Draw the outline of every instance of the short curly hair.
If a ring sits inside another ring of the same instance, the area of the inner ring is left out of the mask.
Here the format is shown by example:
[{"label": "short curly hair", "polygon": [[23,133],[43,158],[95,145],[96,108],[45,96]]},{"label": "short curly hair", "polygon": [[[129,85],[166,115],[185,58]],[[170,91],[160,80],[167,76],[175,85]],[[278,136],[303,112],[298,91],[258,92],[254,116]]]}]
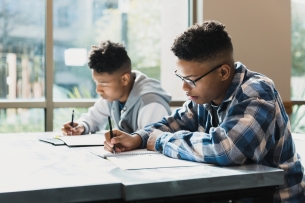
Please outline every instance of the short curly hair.
[{"label": "short curly hair", "polygon": [[227,56],[233,52],[233,46],[230,37],[225,29],[225,25],[217,21],[209,20],[204,22],[201,24],[196,24],[192,26],[186,31],[177,37],[174,41],[173,45],[171,49],[176,56],[180,59],[188,61],[203,62],[208,62],[219,59],[219,57]]},{"label": "short curly hair", "polygon": [[108,40],[109,41],[104,41],[100,43],[101,44],[97,46],[95,45],[91,46],[91,49],[89,55],[89,60],[88,65],[91,69],[95,70],[98,73],[106,73],[111,74],[119,70],[124,67],[126,69],[131,69],[131,62],[124,45],[119,43],[114,43]]}]

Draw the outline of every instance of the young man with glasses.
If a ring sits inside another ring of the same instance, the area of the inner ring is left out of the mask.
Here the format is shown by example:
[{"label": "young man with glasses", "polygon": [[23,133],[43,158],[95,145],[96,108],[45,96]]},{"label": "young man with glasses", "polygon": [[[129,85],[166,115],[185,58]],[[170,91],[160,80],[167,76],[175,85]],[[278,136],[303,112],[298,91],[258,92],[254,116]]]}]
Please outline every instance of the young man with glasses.
[{"label": "young man with glasses", "polygon": [[110,139],[108,132],[106,138],[105,149],[110,151],[114,144],[118,152],[138,148],[146,148],[150,150],[156,150],[170,157],[200,162],[212,163],[225,166],[249,163],[256,163],[285,170],[285,183],[279,187],[274,196],[275,202],[304,202],[304,186],[303,167],[300,161],[300,156],[296,153],[294,143],[291,136],[291,131],[288,117],[279,94],[275,88],[273,81],[262,74],[251,71],[239,62],[235,62],[233,56],[233,45],[224,25],[216,21],[206,21],[202,24],[193,26],[176,38],[171,49],[177,57],[175,75],[182,80],[182,87],[189,99],[184,105],[169,116],[130,135],[118,131],[114,132],[115,137]]}]

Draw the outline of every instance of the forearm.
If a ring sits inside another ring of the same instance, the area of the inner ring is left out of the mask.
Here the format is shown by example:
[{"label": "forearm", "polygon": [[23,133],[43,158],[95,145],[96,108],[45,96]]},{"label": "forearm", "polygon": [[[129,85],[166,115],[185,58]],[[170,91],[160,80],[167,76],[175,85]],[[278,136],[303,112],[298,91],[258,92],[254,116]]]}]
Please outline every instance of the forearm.
[{"label": "forearm", "polygon": [[[200,161],[222,165],[230,165],[243,164],[248,158],[258,163],[263,159],[267,152],[273,145],[269,138],[271,135],[268,129],[274,125],[274,111],[272,107],[267,104],[258,106],[259,105],[255,101],[247,104],[249,108],[244,111],[248,114],[232,114],[227,116],[227,117],[219,127],[211,127],[208,132],[184,131],[175,131],[175,133],[163,133],[156,139],[155,149],[171,157],[177,157],[178,155],[184,159]],[[264,124],[263,127],[260,123]],[[255,111],[252,109],[258,109]]]},{"label": "forearm", "polygon": [[191,102],[186,102],[183,107],[175,110],[171,116],[164,117],[158,122],[151,124],[147,126],[143,129],[138,130],[136,133],[140,135],[142,139],[142,143],[141,148],[146,148],[147,146],[147,141],[151,133],[157,134],[159,135],[163,133],[164,132],[175,132],[180,130],[181,126],[185,126],[185,128],[194,131],[198,128],[195,121],[190,121],[184,118],[191,116],[188,114],[193,114],[197,107],[193,108],[191,107],[193,107]]},{"label": "forearm", "polygon": [[83,134],[94,133],[97,131],[102,130],[104,129],[107,124],[107,118],[110,114],[110,111],[107,104],[107,101],[103,100],[104,99],[99,99],[93,106],[89,108],[87,113],[82,114],[81,117],[76,121],[84,125],[85,130],[84,130]]},{"label": "forearm", "polygon": [[79,125],[83,125],[84,127],[84,132],[83,130],[82,134],[87,134],[94,133],[103,129],[104,129],[104,127],[98,124],[95,125],[91,123],[91,126],[88,122],[87,124],[87,120],[78,120],[76,121]]},{"label": "forearm", "polygon": [[142,148],[146,148],[147,146],[147,142],[149,138],[149,136],[153,133],[158,134],[158,135],[163,133],[164,132],[169,132],[170,130],[170,129],[167,123],[166,118],[163,118],[160,122],[154,123],[145,127],[144,129],[141,129],[135,132],[135,134],[137,134],[141,137],[142,141],[141,149]]},{"label": "forearm", "polygon": [[[174,133],[162,133],[156,140],[155,145],[155,149],[168,156],[173,158],[177,158],[182,159],[199,162],[204,162],[222,165],[227,165],[242,164],[246,160],[244,156],[238,156],[237,159],[232,159],[232,155],[234,155],[234,148],[236,147],[228,137],[227,134],[222,133],[223,129],[217,128],[218,133],[215,132],[210,134],[202,132],[179,131]],[[222,140],[222,143],[217,143],[216,139],[217,140]]]}]

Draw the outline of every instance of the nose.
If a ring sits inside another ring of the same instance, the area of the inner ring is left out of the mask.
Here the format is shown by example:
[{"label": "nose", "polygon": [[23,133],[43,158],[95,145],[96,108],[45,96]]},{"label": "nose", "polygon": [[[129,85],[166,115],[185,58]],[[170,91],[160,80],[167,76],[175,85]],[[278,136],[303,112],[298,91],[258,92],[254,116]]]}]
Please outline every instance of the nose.
[{"label": "nose", "polygon": [[190,84],[187,84],[183,79],[182,88],[183,90],[187,92],[192,88],[188,85]]},{"label": "nose", "polygon": [[103,91],[103,89],[101,87],[97,86],[96,87],[96,92],[97,94],[101,94]]}]

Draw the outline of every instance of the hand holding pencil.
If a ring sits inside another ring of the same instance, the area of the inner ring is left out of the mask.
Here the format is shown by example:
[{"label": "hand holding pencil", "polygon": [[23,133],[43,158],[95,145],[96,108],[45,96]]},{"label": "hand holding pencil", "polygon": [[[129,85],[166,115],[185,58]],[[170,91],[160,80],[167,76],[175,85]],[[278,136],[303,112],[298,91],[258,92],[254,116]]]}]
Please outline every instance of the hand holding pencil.
[{"label": "hand holding pencil", "polygon": [[81,135],[84,131],[85,130],[83,125],[80,124],[76,122],[74,122],[74,109],[72,112],[72,116],[71,121],[69,121],[63,124],[63,128],[62,126],[61,130],[63,133],[63,135]]},{"label": "hand holding pencil", "polygon": [[[111,140],[113,138],[113,134],[111,120],[110,116],[108,116],[108,121],[110,130],[110,134]],[[115,145],[113,145],[112,150],[115,155]]]},{"label": "hand holding pencil", "polygon": [[140,148],[140,147],[142,143],[142,139],[139,135],[135,134],[136,135],[131,135],[122,131],[114,129],[115,130],[112,129],[111,120],[109,116],[108,119],[110,131],[106,132],[105,135],[104,149],[110,152],[114,153],[118,152],[129,151],[135,149]]}]

